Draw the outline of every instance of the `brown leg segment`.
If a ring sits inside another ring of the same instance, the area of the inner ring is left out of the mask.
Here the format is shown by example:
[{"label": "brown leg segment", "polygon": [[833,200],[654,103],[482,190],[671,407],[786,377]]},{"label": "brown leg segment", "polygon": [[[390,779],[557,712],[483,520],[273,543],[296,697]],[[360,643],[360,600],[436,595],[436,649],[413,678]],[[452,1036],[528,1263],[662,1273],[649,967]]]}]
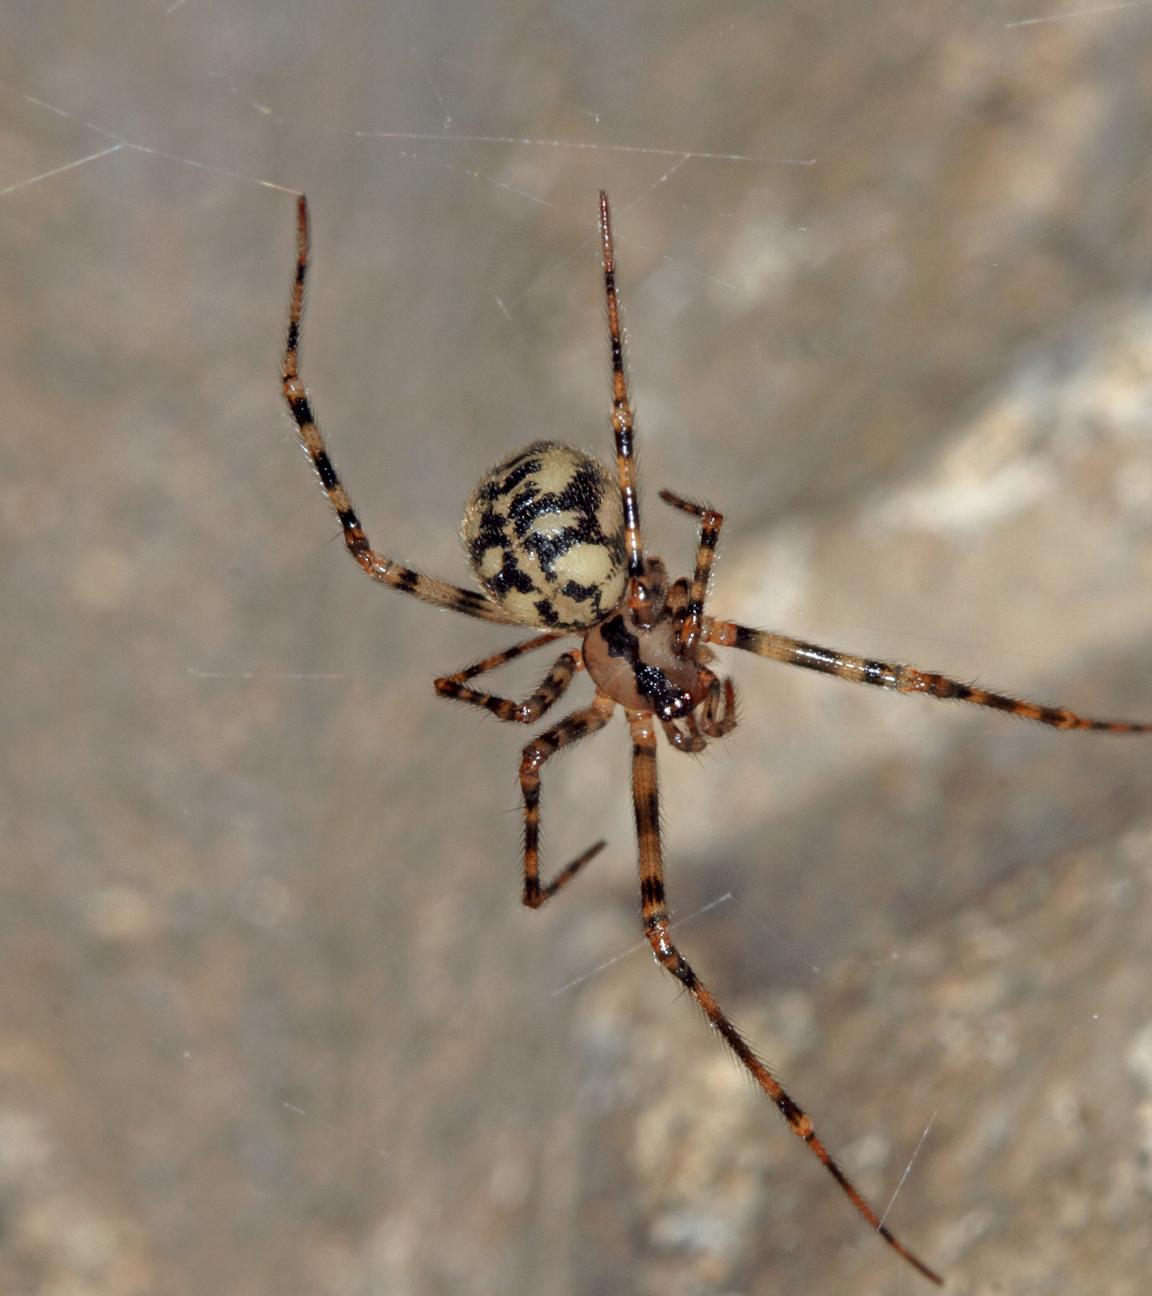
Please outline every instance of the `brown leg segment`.
[{"label": "brown leg segment", "polygon": [[615,278],[616,270],[608,193],[601,191],[599,196],[602,260],[611,351],[613,394],[612,424],[625,528],[625,544],[630,582],[629,603],[635,608],[645,604],[646,598],[641,582],[644,560],[640,523],[633,434],[634,416],[629,397],[624,366],[621,318]]},{"label": "brown leg segment", "polygon": [[701,638],[703,630],[702,619],[709,578],[724,518],[722,513],[683,498],[667,490],[661,490],[660,498],[674,508],[700,519],[700,531],[695,568],[684,618],[679,627],[679,647],[682,655],[690,656]]},{"label": "brown leg segment", "polygon": [[633,745],[633,798],[639,850],[640,889],[644,931],[657,961],[678,980],[693,997],[708,1020],[769,1100],[775,1104],[794,1133],[808,1146],[870,1226],[917,1271],[932,1282],[942,1284],[942,1279],[894,1236],[840,1168],[816,1134],[811,1118],[790,1096],[720,1008],[712,994],[700,980],[672,941],[665,899],[656,768],[656,735],[654,718],[645,712],[628,712]]},{"label": "brown leg segment", "polygon": [[440,696],[457,700],[486,709],[503,721],[531,724],[541,717],[564,693],[575,674],[584,668],[579,649],[569,650],[557,659],[537,689],[522,702],[466,687],[464,682],[548,644],[563,636],[548,633],[496,653],[452,675],[435,679],[435,689]]},{"label": "brown leg segment", "polygon": [[484,620],[505,624],[516,624],[496,602],[480,593],[441,582],[421,574],[372,549],[328,452],[299,372],[303,306],[310,255],[308,207],[304,195],[299,196],[297,208],[297,260],[291,295],[288,328],[282,367],[283,394],[301,440],[342,527],[344,544],[363,571],[373,579],[425,601]]},{"label": "brown leg segment", "polygon": [[563,868],[550,883],[542,884],[539,877],[540,769],[547,760],[558,751],[603,728],[615,708],[615,703],[609,698],[598,693],[590,707],[573,713],[528,744],[523,751],[519,774],[524,806],[523,904],[536,909],[554,895],[590,860],[603,848],[607,842],[600,840]]},{"label": "brown leg segment", "polygon": [[766,658],[832,675],[851,682],[869,684],[908,694],[923,694],[937,698],[958,700],[1065,730],[1085,730],[1119,734],[1152,732],[1152,723],[1102,720],[1082,716],[1065,708],[1033,703],[964,683],[940,674],[922,671],[907,664],[867,659],[766,631],[748,628],[734,623],[705,618],[705,638],[712,644],[746,650]]},{"label": "brown leg segment", "polygon": [[702,667],[701,674],[709,678],[709,691],[704,704],[704,710],[701,726],[704,733],[711,738],[723,737],[735,729],[738,721],[734,686],[729,678],[720,679]]}]

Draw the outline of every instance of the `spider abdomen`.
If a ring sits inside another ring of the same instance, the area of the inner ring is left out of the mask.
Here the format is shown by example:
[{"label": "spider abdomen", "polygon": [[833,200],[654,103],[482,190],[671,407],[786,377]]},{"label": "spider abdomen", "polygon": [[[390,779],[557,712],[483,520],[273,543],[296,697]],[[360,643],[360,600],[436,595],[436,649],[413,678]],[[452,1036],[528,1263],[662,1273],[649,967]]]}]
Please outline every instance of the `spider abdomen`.
[{"label": "spider abdomen", "polygon": [[588,454],[561,443],[539,440],[491,468],[478,483],[467,504],[461,532],[472,568],[487,592],[519,623],[559,630],[584,630],[596,624],[622,601],[626,584],[623,513],[618,485],[606,468]]}]

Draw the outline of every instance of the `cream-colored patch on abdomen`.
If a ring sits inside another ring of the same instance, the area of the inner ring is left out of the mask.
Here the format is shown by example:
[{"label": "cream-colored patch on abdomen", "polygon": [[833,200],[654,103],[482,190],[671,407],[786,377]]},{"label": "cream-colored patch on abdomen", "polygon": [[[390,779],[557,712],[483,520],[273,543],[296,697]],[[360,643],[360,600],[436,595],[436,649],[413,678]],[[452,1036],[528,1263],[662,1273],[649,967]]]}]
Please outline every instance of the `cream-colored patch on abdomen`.
[{"label": "cream-colored patch on abdomen", "polygon": [[619,569],[612,552],[603,545],[595,544],[578,544],[558,559],[555,565],[555,575],[560,586],[571,580],[583,585],[604,587],[601,599],[603,606],[612,608],[619,599],[619,593],[623,588],[623,572]]}]

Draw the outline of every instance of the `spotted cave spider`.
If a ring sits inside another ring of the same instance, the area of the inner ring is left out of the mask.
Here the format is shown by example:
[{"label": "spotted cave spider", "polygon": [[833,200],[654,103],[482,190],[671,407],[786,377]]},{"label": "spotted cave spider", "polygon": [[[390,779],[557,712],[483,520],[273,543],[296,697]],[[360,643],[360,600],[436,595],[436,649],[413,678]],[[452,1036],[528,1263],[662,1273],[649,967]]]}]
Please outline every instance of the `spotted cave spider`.
[{"label": "spotted cave spider", "polygon": [[[523,904],[536,909],[557,894],[607,843],[599,840],[545,881],[541,878],[539,856],[541,768],[552,755],[603,728],[619,705],[626,714],[632,741],[632,785],[643,929],[656,960],[689,992],[723,1041],[873,1229],[922,1276],[939,1285],[943,1280],[888,1229],[817,1136],[812,1121],[738,1031],[673,942],[664,886],[656,762],[658,729],[677,751],[695,753],[732,731],[737,722],[733,684],[712,670],[717,648],[738,648],[772,660],[901,693],[964,701],[1065,730],[1146,733],[1152,724],[1096,720],[978,688],[901,663],[872,660],[706,615],[706,596],[723,514],[663,489],[659,498],[699,523],[694,575],[668,583],[664,563],[643,548],[637,487],[633,416],[626,380],[608,196],[600,192],[599,229],[612,365],[612,425],[616,463],[615,477],[596,459],[561,442],[537,441],[496,465],[479,481],[466,506],[461,535],[482,594],[422,575],[372,548],[325,446],[300,375],[299,348],[311,240],[305,196],[298,199],[296,266],[282,370],[283,394],[311,462],[341,525],[346,548],[369,578],[423,600],[488,622],[534,628],[540,633],[434,682],[439,695],[486,709],[502,721],[532,725],[559,700],[577,674],[586,670],[596,690],[591,704],[571,713],[523,747],[519,775],[524,805]],[[522,702],[480,691],[469,681],[569,635],[580,635],[580,645],[561,652],[537,689]]]}]

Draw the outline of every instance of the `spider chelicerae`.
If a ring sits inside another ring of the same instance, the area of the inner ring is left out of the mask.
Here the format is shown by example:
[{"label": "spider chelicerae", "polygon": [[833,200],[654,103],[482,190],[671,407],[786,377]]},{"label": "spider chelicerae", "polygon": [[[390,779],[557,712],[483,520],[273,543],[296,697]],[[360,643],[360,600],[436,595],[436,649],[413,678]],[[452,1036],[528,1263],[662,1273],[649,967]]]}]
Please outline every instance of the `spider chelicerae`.
[{"label": "spider chelicerae", "polygon": [[[461,534],[482,593],[430,579],[372,548],[326,448],[300,375],[299,354],[304,295],[311,251],[306,197],[298,199],[296,267],[282,371],[283,393],[308,455],[340,522],[346,548],[369,578],[433,604],[493,623],[533,627],[540,633],[434,682],[438,694],[485,709],[504,721],[532,725],[559,700],[577,674],[586,670],[596,690],[592,703],[559,721],[524,746],[520,766],[524,827],[523,904],[537,909],[561,890],[607,843],[599,840],[545,881],[540,875],[540,770],[552,755],[603,728],[618,706],[624,709],[632,741],[632,791],[637,838],[643,931],[656,959],[690,993],[720,1037],[872,1228],[919,1273],[938,1285],[942,1278],[893,1235],[818,1138],[812,1121],[742,1036],[673,942],[665,896],[656,763],[658,730],[677,751],[695,753],[732,731],[737,721],[733,683],[712,670],[717,648],[738,648],[773,660],[896,692],[963,701],[1062,729],[1128,733],[1151,732],[1152,724],[1094,720],[1065,709],[1023,701],[904,664],[868,659],[705,614],[706,593],[724,515],[664,489],[661,500],[699,522],[694,573],[669,583],[663,561],[644,550],[636,478],[634,419],[626,381],[608,196],[600,192],[599,229],[611,351],[615,474],[578,448],[539,440],[496,465],[480,479],[467,504]],[[560,653],[534,693],[520,702],[475,689],[469,681],[572,634],[582,642]]]}]

